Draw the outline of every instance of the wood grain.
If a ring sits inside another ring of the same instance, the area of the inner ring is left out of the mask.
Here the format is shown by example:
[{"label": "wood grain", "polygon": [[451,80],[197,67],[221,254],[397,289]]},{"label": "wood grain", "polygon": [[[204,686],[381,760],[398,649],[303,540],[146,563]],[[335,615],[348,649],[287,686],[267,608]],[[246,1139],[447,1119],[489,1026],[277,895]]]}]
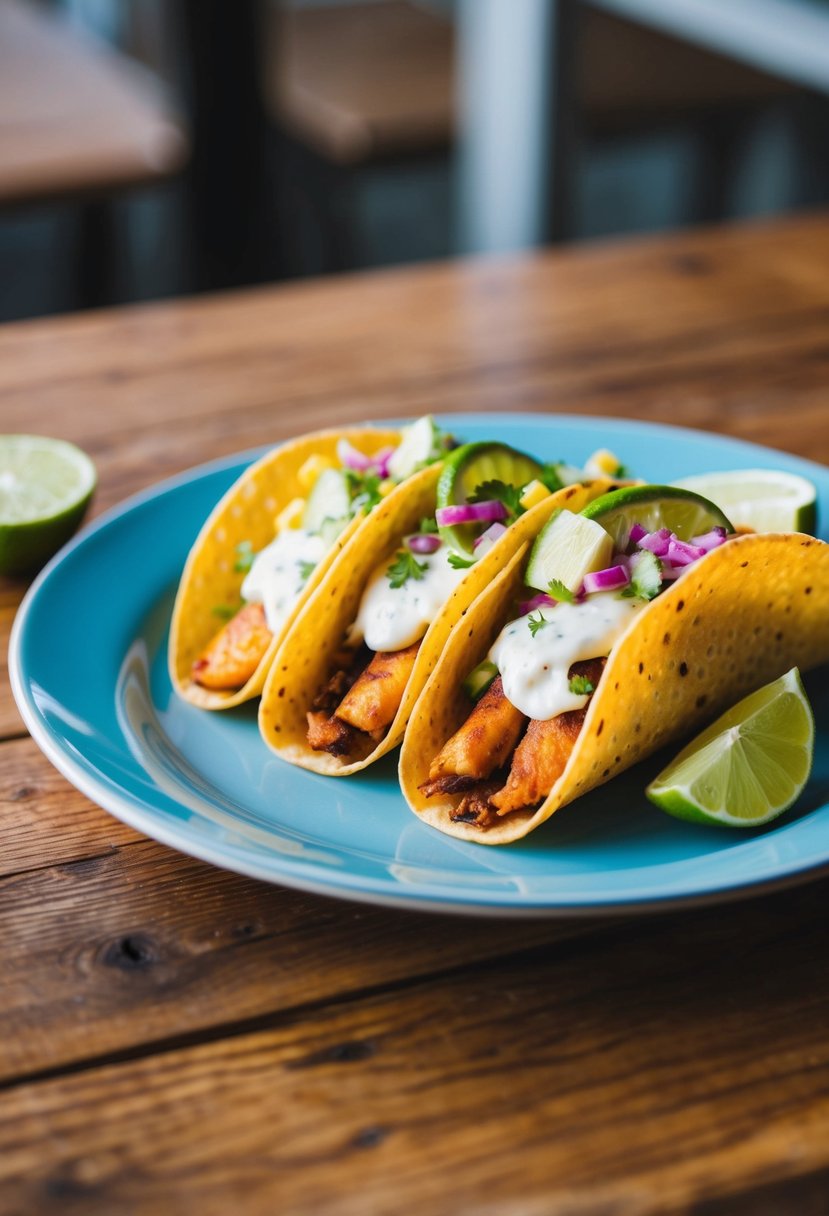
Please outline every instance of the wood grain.
[{"label": "wood grain", "polygon": [[258,883],[181,856],[154,843],[138,842],[116,824],[109,834],[101,823],[86,832],[86,857],[76,860],[79,813],[70,810],[68,832],[60,850],[68,860],[59,861],[51,849],[54,864],[0,879],[0,924],[4,925],[3,998],[0,1008],[0,1082],[118,1053],[152,1050],[152,1045],[211,1032],[224,1025],[284,1013],[289,1009],[377,986],[399,983],[429,972],[466,967],[480,959],[509,954],[516,944],[563,941],[593,930],[588,921],[517,926],[363,909]]},{"label": "wood grain", "polygon": [[[176,855],[110,819],[69,787],[25,738],[4,677],[0,682],[0,926],[4,932],[0,970],[0,1213],[93,1213],[449,1212],[491,1216],[822,1215],[829,1206],[829,1092],[826,882],[749,902],[629,922],[495,924],[359,908],[252,882]],[[829,462],[826,387],[829,377],[829,217],[814,217],[502,260],[412,269],[6,326],[0,329],[1,428],[60,434],[89,448],[101,471],[96,513],[182,467],[314,427],[401,414],[497,409],[630,416],[720,430]],[[25,584],[0,585],[0,657]]]},{"label": "wood grain", "polygon": [[756,903],[641,922],[486,963],[471,971],[290,1018],[270,1029],[8,1091],[0,1108],[0,1183],[22,1212],[153,1212],[171,1196],[187,1196],[188,1210],[204,1212],[457,1213],[665,1214],[728,1209],[733,1195],[750,1183],[759,1202],[765,1182],[798,1179],[801,1196],[825,1194],[825,1156],[829,1122],[829,978],[815,963],[828,947],[825,883]]}]

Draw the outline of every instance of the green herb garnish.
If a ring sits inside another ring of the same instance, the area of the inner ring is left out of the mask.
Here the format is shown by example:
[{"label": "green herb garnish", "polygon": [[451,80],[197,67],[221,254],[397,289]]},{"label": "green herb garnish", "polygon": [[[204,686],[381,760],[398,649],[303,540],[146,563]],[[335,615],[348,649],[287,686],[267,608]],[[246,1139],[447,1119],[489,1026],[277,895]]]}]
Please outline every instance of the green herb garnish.
[{"label": "green herb garnish", "polygon": [[449,565],[455,569],[466,569],[472,567],[476,562],[476,558],[465,558],[456,553],[449,553],[447,560]]},{"label": "green herb garnish", "polygon": [[506,483],[498,479],[491,479],[478,484],[468,501],[473,503],[496,500],[503,503],[511,517],[515,518],[524,513],[524,509],[520,504],[523,488]]},{"label": "green herb garnish", "polygon": [[316,563],[312,561],[302,560],[297,562],[301,579],[303,583],[308,580],[316,567]]},{"label": "green herb garnish", "polygon": [[411,550],[406,548],[399,551],[395,559],[386,570],[386,575],[392,589],[397,589],[403,586],[409,578],[422,579],[427,568],[427,564],[418,562]]},{"label": "green herb garnish", "polygon": [[364,472],[345,468],[344,473],[353,512],[355,514],[362,509],[368,512],[381,501],[382,497],[380,490],[381,480],[378,474],[368,471]]},{"label": "green herb garnish", "polygon": [[549,582],[548,587],[548,591],[551,597],[560,602],[571,604],[575,603],[575,595],[559,580],[554,579]]},{"label": "green herb garnish", "polygon": [[617,467],[613,475],[614,479],[626,479],[630,478],[630,470],[625,464],[620,463]]},{"label": "green herb garnish", "polygon": [[570,678],[568,687],[571,693],[578,696],[587,695],[591,694],[594,690],[594,685],[586,676],[577,675]]},{"label": "green herb garnish", "polygon": [[437,534],[439,529],[436,519],[433,517],[422,517],[418,530],[419,534]]},{"label": "green herb garnish", "polygon": [[527,619],[528,626],[533,637],[537,634],[538,631],[548,623],[539,611],[537,619],[531,612]]},{"label": "green herb garnish", "polygon": [[546,463],[542,468],[541,472],[538,476],[538,480],[542,482],[550,492],[554,492],[562,488],[565,484],[558,471],[561,462]]},{"label": "green herb garnish", "polygon": [[662,589],[661,573],[662,565],[658,558],[648,550],[644,550],[632,557],[630,562],[631,576],[631,582],[621,593],[622,597],[631,598],[635,596],[648,600],[653,599]]},{"label": "green herb garnish", "polygon": [[248,540],[244,540],[235,546],[236,559],[233,567],[235,572],[247,573],[250,570],[254,560],[254,551],[252,543]]},{"label": "green herb garnish", "polygon": [[237,613],[240,609],[241,605],[219,604],[212,607],[212,614],[225,621],[231,620]]}]

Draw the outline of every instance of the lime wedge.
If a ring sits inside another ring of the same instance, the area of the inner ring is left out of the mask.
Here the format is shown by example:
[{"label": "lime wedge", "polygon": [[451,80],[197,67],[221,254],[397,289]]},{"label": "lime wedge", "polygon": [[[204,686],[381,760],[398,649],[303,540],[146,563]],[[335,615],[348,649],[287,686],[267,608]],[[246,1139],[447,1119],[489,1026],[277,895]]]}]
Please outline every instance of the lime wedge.
[{"label": "lime wedge", "polygon": [[694,492],[670,486],[651,485],[625,486],[598,498],[582,511],[582,515],[598,522],[610,533],[617,549],[625,549],[632,524],[637,523],[650,532],[666,527],[684,542],[709,531],[716,526],[724,527],[728,533],[734,530],[728,518],[714,503]]},{"label": "lime wedge", "polygon": [[740,701],[692,741],[645,790],[648,798],[668,813],[688,821],[737,827],[754,827],[768,822],[790,807],[802,792],[811,770],[814,740],[814,719],[796,667],[786,674]]},{"label": "lime wedge", "polygon": [[[484,441],[464,445],[449,453],[445,460],[437,489],[437,508],[465,504],[483,483],[496,480],[520,489],[542,473],[542,465],[530,456],[501,443]],[[451,549],[468,555],[472,553],[473,542],[481,530],[480,524],[446,525],[439,529],[442,539]]]},{"label": "lime wedge", "polygon": [[682,479],[672,484],[701,494],[710,499],[725,511],[737,526],[749,527],[759,532],[776,531],[796,531],[814,534],[817,526],[816,491],[811,482],[797,475],[773,470],[755,470],[708,473]]},{"label": "lime wedge", "polygon": [[0,435],[0,574],[30,573],[40,566],[69,539],[78,526],[91,499],[96,483],[95,467],[89,457],[73,445],[61,440],[29,435]]}]

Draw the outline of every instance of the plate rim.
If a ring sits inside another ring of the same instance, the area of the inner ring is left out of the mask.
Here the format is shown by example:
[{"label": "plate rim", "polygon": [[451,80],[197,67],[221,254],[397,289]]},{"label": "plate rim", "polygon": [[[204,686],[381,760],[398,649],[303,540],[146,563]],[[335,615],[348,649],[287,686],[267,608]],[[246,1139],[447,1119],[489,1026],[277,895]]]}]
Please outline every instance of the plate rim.
[{"label": "plate rim", "polygon": [[[468,890],[455,901],[422,890],[418,895],[388,880],[378,883],[363,876],[350,883],[348,872],[332,870],[320,881],[305,870],[315,871],[313,864],[298,862],[279,856],[276,872],[250,858],[221,851],[187,832],[186,824],[177,830],[175,822],[153,817],[152,806],[144,808],[138,796],[94,776],[61,747],[57,736],[35,706],[25,673],[22,652],[28,614],[41,591],[61,564],[82,546],[147,503],[208,476],[251,462],[289,439],[214,458],[145,487],[92,520],[41,569],[21,600],[10,631],[8,666],[13,696],[25,726],[44,755],[75,788],[111,815],[159,843],[217,867],[263,881],[328,897],[343,898],[380,906],[443,914],[528,919],[623,915],[667,911],[733,901],[811,881],[829,871],[829,853],[810,866],[797,861],[779,865],[773,875],[746,878],[727,885],[680,894],[652,894],[641,899],[614,897],[603,903],[593,890],[582,903],[576,891],[544,901],[512,896],[502,903],[492,891],[482,900],[480,894]],[[601,415],[483,412],[438,414],[438,424],[462,429],[464,422],[480,425],[490,419],[495,427],[521,423],[544,427],[559,423],[598,432],[610,423],[614,428],[676,438],[686,434],[718,447],[757,451],[758,457],[782,456],[825,479],[829,470],[818,462],[733,436],[665,423]],[[403,424],[409,417],[375,419],[365,425]]]}]

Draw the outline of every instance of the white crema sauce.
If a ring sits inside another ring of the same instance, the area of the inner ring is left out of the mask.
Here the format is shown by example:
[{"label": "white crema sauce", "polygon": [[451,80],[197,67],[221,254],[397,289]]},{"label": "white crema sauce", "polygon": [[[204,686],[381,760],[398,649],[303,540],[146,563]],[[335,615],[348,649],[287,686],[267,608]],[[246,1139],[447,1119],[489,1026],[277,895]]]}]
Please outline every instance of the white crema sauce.
[{"label": "white crema sauce", "polygon": [[531,614],[536,621],[541,614],[546,623],[532,634],[527,615],[508,623],[497,638],[487,657],[498,667],[505,695],[514,706],[533,719],[548,720],[562,713],[583,708],[589,697],[572,693],[569,688],[569,670],[574,662],[607,656],[635,615],[647,606],[648,601],[637,597],[623,598],[616,591],[590,595],[583,602],[543,607]]},{"label": "white crema sauce", "polygon": [[362,598],[357,617],[350,631],[349,640],[353,642],[363,638],[370,650],[382,652],[396,651],[411,645],[422,637],[454,589],[467,573],[467,569],[455,569],[448,564],[449,549],[444,545],[433,554],[415,554],[416,560],[426,567],[420,580],[410,576],[402,586],[395,588],[390,587],[387,571],[394,559],[393,554],[376,567],[369,580]]},{"label": "white crema sauce", "polygon": [[241,587],[241,595],[244,600],[263,604],[268,627],[274,633],[279,630],[297,601],[307,581],[305,563],[316,565],[330,548],[319,535],[300,529],[286,529],[256,555]]}]

